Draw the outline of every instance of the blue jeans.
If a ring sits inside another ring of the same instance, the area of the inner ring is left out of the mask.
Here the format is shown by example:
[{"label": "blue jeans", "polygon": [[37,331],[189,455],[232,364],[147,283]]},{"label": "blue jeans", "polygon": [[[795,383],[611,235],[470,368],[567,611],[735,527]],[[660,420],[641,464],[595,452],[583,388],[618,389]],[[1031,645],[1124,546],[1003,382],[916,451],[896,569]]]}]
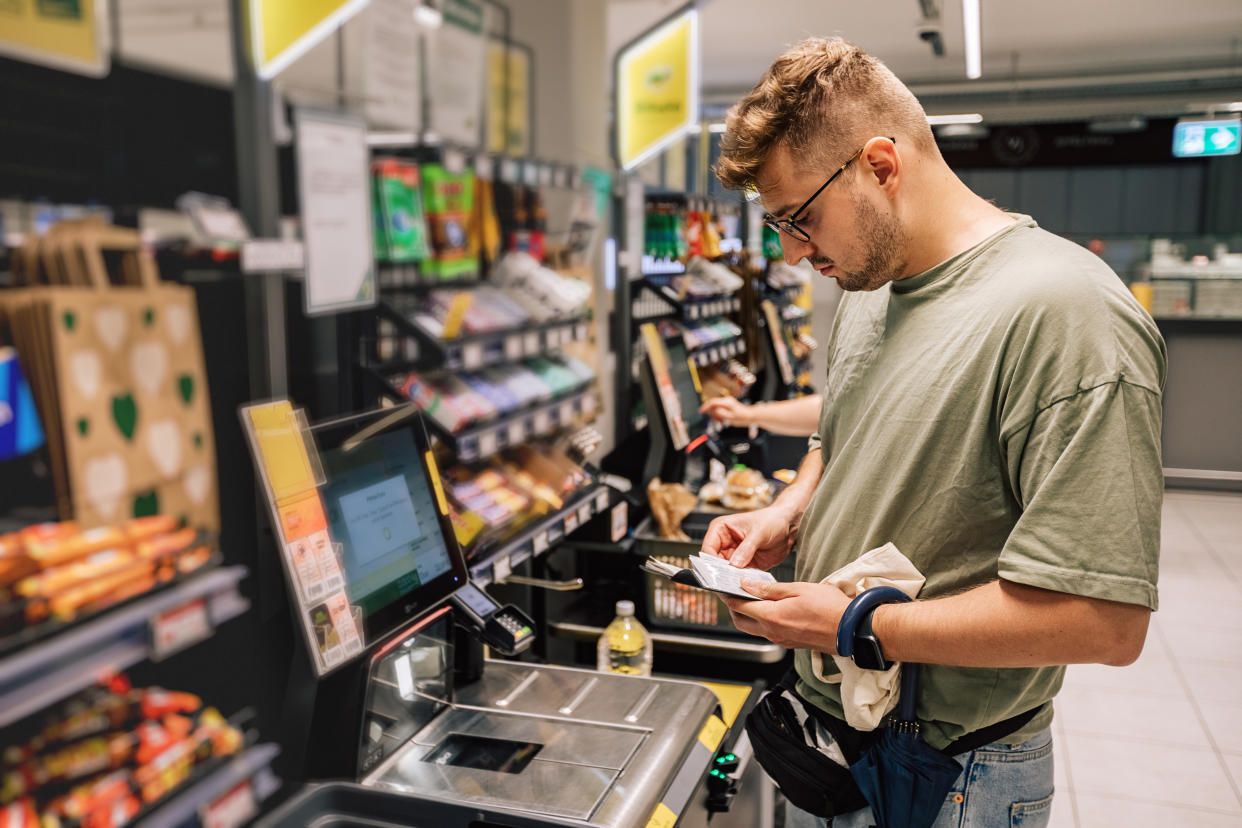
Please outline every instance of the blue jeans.
[{"label": "blue jeans", "polygon": [[[1050,729],[1045,729],[1026,742],[1014,746],[996,742],[954,757],[965,768],[948,793],[933,828],[1041,828],[1049,824],[1053,793],[1053,751]],[[829,824],[827,820],[812,815],[786,802],[786,828],[824,828]],[[868,807],[855,812],[834,817],[831,828],[865,828],[877,823]]]}]

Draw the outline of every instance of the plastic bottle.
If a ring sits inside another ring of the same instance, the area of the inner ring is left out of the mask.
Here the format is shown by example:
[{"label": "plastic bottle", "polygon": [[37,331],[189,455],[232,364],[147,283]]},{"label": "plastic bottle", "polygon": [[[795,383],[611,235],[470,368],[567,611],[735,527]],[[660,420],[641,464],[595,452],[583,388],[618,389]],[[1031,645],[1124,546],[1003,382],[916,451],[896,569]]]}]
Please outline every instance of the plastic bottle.
[{"label": "plastic bottle", "polygon": [[616,616],[600,637],[597,648],[597,667],[598,671],[647,676],[651,675],[652,657],[652,643],[647,631],[634,616],[634,602],[623,600],[616,603]]}]

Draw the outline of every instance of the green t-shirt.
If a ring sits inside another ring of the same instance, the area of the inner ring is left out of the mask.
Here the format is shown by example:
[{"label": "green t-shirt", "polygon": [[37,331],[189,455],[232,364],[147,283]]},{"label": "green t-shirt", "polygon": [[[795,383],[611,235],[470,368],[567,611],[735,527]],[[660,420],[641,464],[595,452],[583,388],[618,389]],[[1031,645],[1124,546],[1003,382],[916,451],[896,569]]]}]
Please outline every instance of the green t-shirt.
[{"label": "green t-shirt", "polygon": [[[944,596],[1001,578],[1050,590],[1155,607],[1163,482],[1160,455],[1161,395],[1165,373],[1165,345],[1154,323],[1111,270],[1087,250],[1040,229],[1024,215],[1016,223],[922,274],[842,299],[828,351],[828,369],[820,425],[810,447],[821,447],[825,469],[801,523],[796,579],[816,583],[868,550],[892,541],[927,578],[920,598]],[[1049,702],[1061,687],[1065,668],[967,668],[924,665],[917,710],[928,741],[939,748],[964,734]],[[840,718],[839,686],[814,679],[808,651],[796,652],[800,693]],[[1020,742],[1051,723],[1050,704],[1008,742]]]}]

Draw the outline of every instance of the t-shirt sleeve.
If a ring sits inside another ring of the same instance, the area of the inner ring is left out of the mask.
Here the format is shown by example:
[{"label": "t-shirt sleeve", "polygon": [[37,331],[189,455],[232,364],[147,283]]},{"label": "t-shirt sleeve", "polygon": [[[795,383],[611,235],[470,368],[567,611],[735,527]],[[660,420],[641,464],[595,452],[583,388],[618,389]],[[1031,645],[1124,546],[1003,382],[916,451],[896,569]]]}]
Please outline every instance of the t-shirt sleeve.
[{"label": "t-shirt sleeve", "polygon": [[1003,439],[1010,485],[1023,510],[1000,555],[998,574],[1002,579],[1050,590],[1156,608],[1163,477],[1160,456],[1161,400],[1158,392],[1120,379],[1086,389],[1050,404],[1025,425]]},{"label": "t-shirt sleeve", "polygon": [[818,429],[817,431],[813,432],[808,439],[807,452],[808,454],[813,451],[820,450],[822,442]]}]

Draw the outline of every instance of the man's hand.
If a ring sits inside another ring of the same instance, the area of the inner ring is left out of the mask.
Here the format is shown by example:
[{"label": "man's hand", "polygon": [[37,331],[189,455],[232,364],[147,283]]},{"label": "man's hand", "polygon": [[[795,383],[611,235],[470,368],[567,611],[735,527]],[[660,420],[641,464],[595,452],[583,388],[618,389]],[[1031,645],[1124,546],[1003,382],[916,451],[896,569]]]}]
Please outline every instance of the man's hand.
[{"label": "man's hand", "polygon": [[748,426],[753,424],[750,407],[733,397],[725,396],[708,400],[701,406],[700,412],[726,426]]},{"label": "man's hand", "polygon": [[719,517],[710,523],[702,545],[701,553],[724,558],[737,567],[751,567],[767,570],[781,562],[789,553],[796,537],[797,525],[793,512],[778,503],[758,510]]},{"label": "man's hand", "polygon": [[765,638],[774,643],[789,648],[808,649],[832,654],[836,652],[835,645],[837,626],[850,600],[841,590],[827,583],[774,583],[742,579],[743,588],[763,600],[751,601],[734,598],[722,598],[730,610],[733,622],[739,631]]}]

